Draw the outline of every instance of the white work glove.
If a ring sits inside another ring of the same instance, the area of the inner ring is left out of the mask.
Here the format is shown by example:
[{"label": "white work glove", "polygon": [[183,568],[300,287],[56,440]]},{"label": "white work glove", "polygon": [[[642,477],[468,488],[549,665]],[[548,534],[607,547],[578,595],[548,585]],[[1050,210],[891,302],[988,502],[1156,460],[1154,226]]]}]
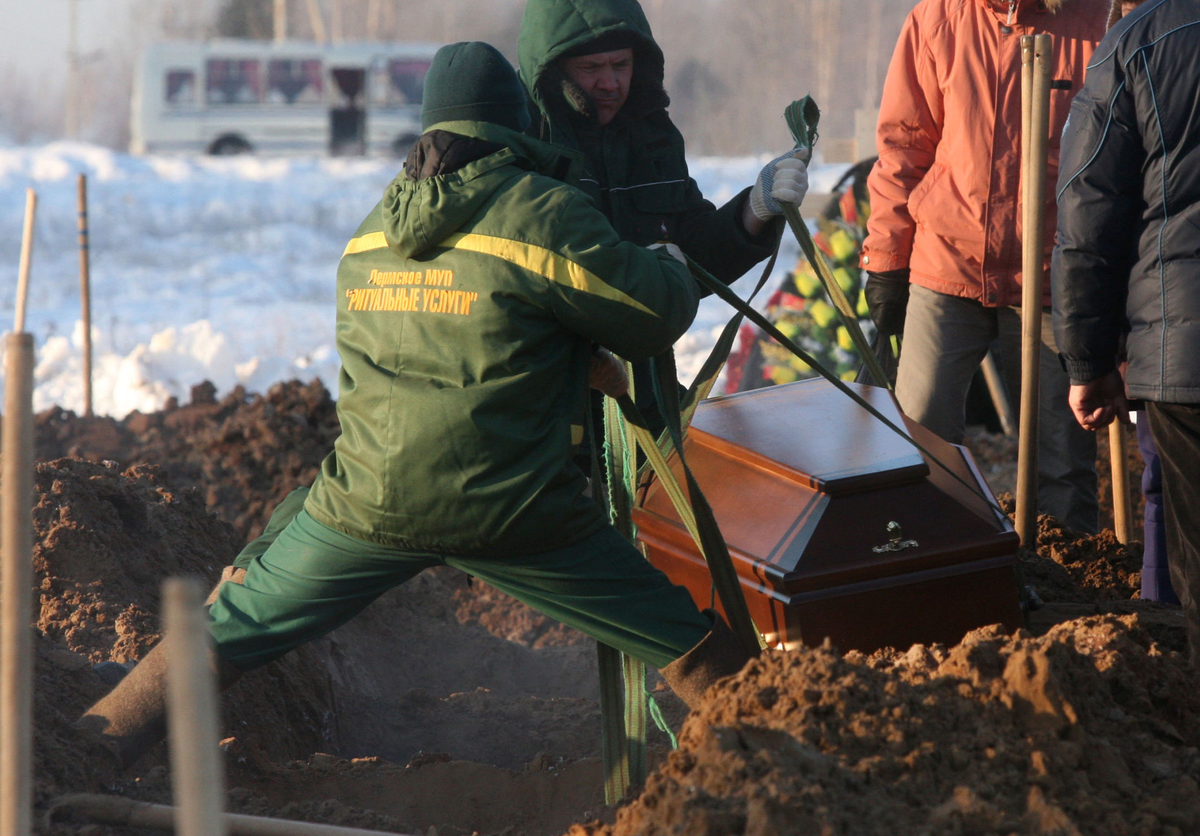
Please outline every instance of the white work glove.
[{"label": "white work glove", "polygon": [[687,262],[686,257],[681,250],[676,244],[668,242],[660,242],[649,246],[648,249],[652,250],[656,250],[665,248],[666,252],[678,261],[686,266]]},{"label": "white work glove", "polygon": [[759,174],[749,197],[751,212],[764,222],[783,214],[783,203],[799,206],[808,190],[808,173],[805,159],[811,153],[807,147],[796,148],[768,163]]}]

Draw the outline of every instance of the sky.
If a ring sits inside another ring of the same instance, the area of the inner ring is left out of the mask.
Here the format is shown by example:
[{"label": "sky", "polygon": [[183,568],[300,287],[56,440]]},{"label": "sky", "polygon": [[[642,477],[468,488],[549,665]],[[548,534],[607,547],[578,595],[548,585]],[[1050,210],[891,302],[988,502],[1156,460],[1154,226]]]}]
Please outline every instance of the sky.
[{"label": "sky", "polygon": [[[8,64],[23,72],[44,74],[58,86],[65,81],[67,70],[68,30],[70,0],[0,0],[0,31],[3,35],[3,49],[0,53],[0,68]],[[85,55],[113,47],[125,30],[133,0],[74,0],[78,3],[79,26],[78,34],[80,52]]]}]

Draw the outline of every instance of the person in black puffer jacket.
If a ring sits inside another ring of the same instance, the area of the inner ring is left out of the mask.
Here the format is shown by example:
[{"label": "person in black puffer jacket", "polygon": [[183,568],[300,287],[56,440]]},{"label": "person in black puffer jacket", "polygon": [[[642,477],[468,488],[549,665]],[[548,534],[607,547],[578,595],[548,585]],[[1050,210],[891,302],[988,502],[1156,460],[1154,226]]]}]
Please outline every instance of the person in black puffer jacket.
[{"label": "person in black puffer jacket", "polygon": [[[1095,430],[1128,413],[1127,398],[1144,400],[1161,459],[1172,584],[1185,609],[1192,666],[1200,668],[1200,493],[1200,330],[1200,0],[1149,0],[1123,17],[1100,44],[1089,67],[1086,84],[1073,103],[1063,139],[1058,190],[1059,207],[1058,238],[1052,269],[1055,335],[1072,384],[1069,403],[1083,428]],[[1118,367],[1127,362],[1123,381]]]}]

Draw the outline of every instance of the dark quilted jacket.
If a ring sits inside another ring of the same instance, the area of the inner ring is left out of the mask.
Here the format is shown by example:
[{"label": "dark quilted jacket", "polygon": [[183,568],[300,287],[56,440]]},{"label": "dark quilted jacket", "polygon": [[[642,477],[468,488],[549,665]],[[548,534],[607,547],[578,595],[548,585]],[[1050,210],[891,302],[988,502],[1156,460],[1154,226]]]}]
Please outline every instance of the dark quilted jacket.
[{"label": "dark quilted jacket", "polygon": [[1087,71],[1087,82],[1073,104],[1063,139],[1058,192],[1060,212],[1052,275],[1056,337],[1073,381],[1086,383],[1114,369],[1122,334],[1127,332],[1127,389],[1133,397],[1169,403],[1200,403],[1200,0],[1150,0],[1117,24],[1100,44]]}]

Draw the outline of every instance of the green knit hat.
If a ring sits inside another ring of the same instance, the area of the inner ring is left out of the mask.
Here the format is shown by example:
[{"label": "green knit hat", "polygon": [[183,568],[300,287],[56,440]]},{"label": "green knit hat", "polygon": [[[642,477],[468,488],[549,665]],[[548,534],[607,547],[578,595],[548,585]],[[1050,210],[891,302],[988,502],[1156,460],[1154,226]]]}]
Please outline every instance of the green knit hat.
[{"label": "green knit hat", "polygon": [[438,50],[425,77],[421,120],[423,131],[440,122],[463,120],[491,122],[523,133],[529,126],[530,120],[525,92],[514,69],[498,50],[487,43],[476,41],[450,44]]}]

